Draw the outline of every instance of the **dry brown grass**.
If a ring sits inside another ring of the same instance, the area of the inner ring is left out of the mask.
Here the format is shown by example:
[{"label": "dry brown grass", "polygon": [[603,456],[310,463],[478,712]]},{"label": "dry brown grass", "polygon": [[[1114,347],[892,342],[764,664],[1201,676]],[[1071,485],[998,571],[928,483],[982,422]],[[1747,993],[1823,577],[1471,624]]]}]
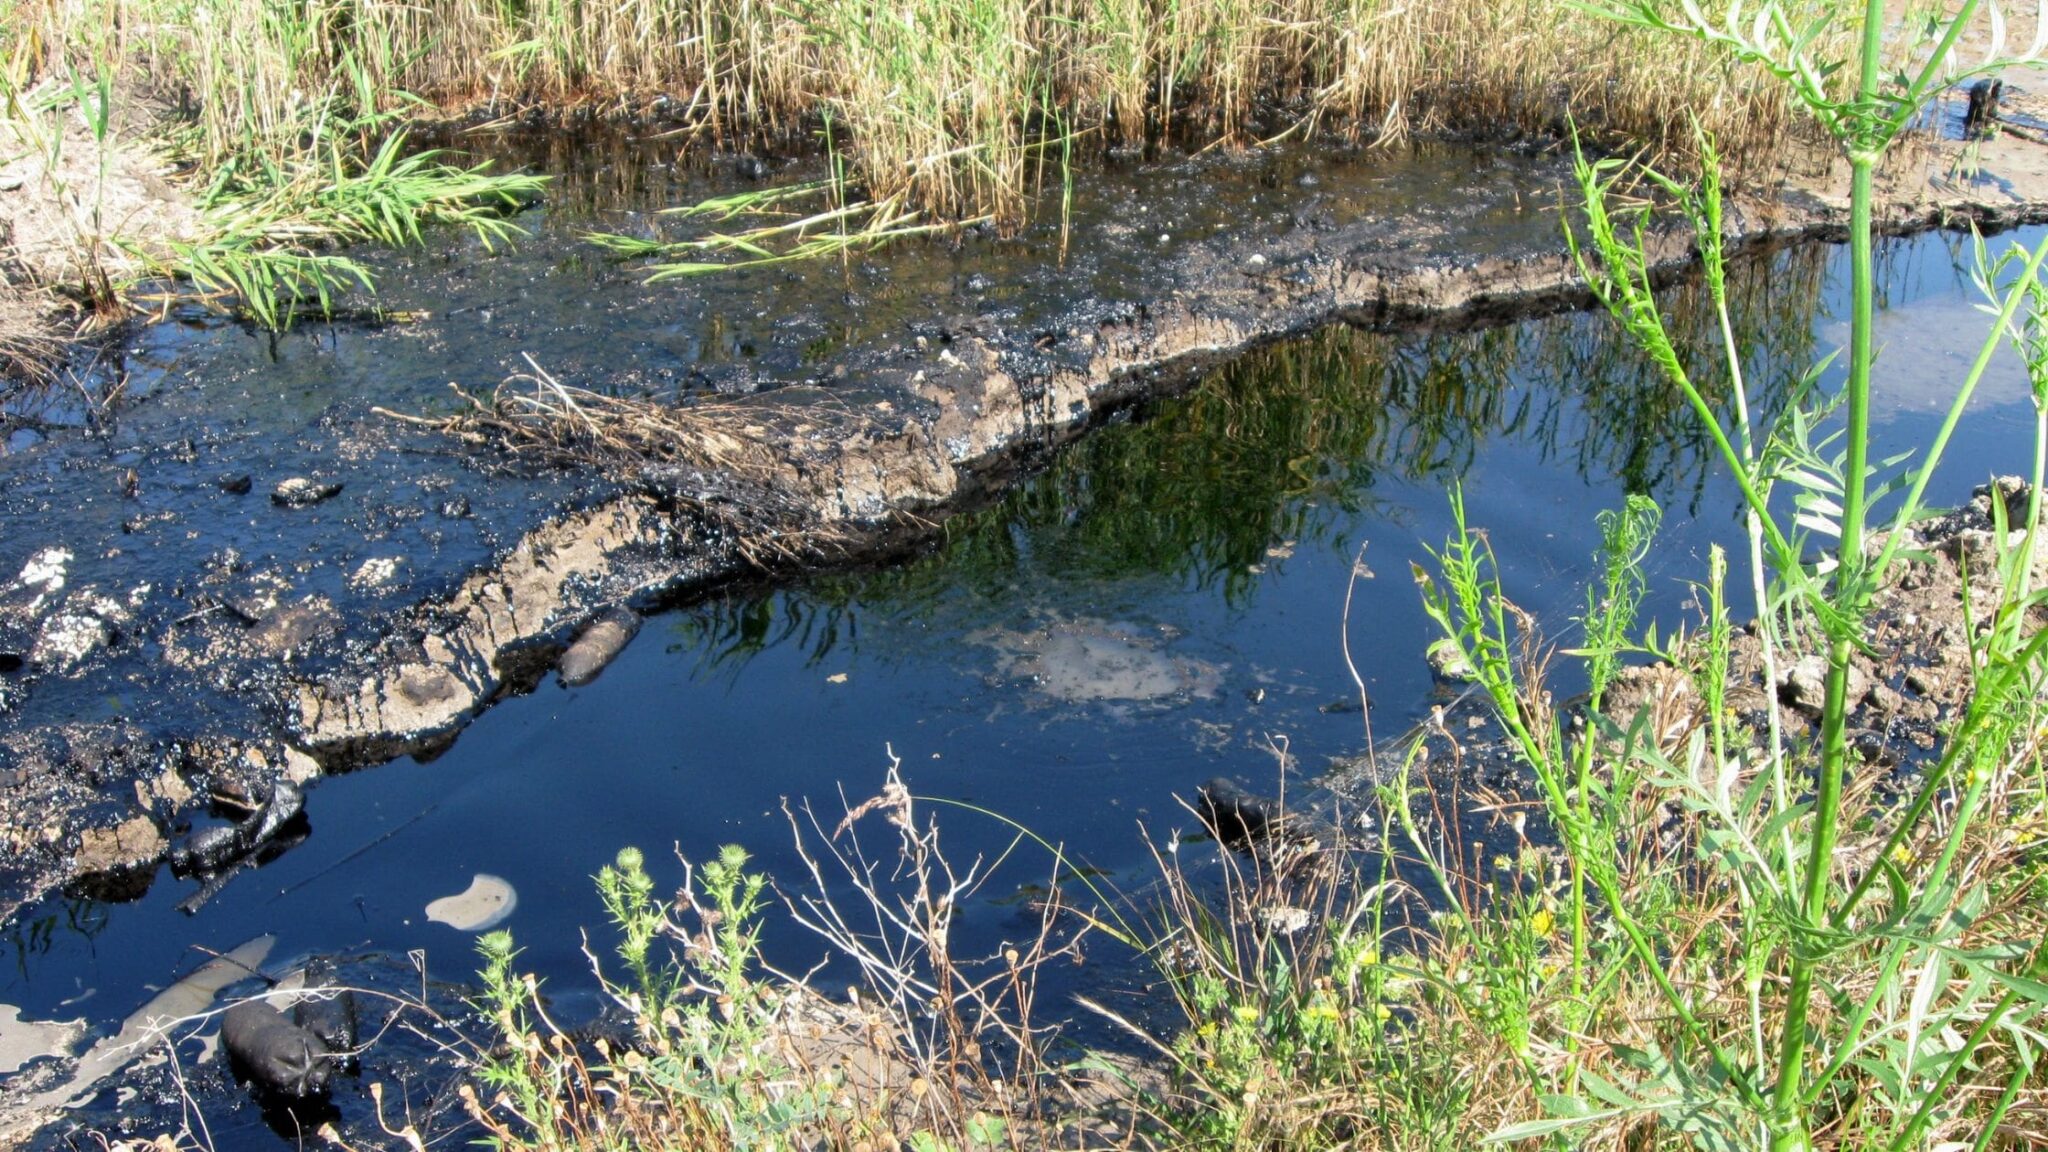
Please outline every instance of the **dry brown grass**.
[{"label": "dry brown grass", "polygon": [[920,206],[951,216],[992,212],[1008,224],[1021,219],[1042,141],[1077,133],[1086,148],[1119,145],[1241,143],[1318,124],[1374,139],[1396,139],[1418,127],[1554,133],[1568,115],[1612,138],[1681,154],[1690,148],[1689,114],[1696,113],[1732,157],[1767,157],[1789,137],[1789,103],[1750,71],[1713,64],[1696,49],[1615,27],[1557,0],[1088,0],[791,0],[649,0],[395,3],[390,0],[311,0],[284,13],[250,0],[22,0],[0,24],[16,45],[11,67],[23,77],[70,61],[134,60],[196,109],[204,154],[217,159],[304,128],[306,107],[325,102],[352,114],[408,108],[406,92],[448,111],[486,101],[640,101],[662,94],[696,137],[729,145],[811,143],[826,131],[876,197],[905,192]]},{"label": "dry brown grass", "polygon": [[[808,480],[792,445],[799,440],[778,425],[783,414],[771,405],[694,400],[669,405],[646,397],[609,395],[563,383],[528,356],[529,370],[504,380],[486,399],[455,388],[466,408],[449,417],[428,418],[376,408],[378,414],[550,466],[595,466],[631,472],[649,465],[663,470],[660,485],[714,535],[760,568],[817,559],[843,551],[854,528],[823,516],[824,498]],[[811,428],[840,414],[833,404],[806,404],[801,417]]]},{"label": "dry brown grass", "polygon": [[66,347],[65,335],[53,321],[48,310],[40,305],[34,295],[23,292],[0,276],[0,392],[4,392],[6,383],[35,385],[47,383],[52,379]]}]

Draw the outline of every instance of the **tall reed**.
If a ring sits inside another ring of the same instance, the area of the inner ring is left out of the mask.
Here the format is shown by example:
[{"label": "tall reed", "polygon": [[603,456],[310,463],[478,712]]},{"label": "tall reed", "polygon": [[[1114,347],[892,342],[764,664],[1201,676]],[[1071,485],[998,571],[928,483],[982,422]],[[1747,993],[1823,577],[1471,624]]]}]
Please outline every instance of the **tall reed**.
[{"label": "tall reed", "polygon": [[1021,211],[1030,142],[1072,131],[1124,146],[1251,140],[1311,123],[1335,124],[1374,138],[1397,138],[1412,126],[1554,132],[1568,114],[1621,138],[1681,153],[1690,148],[1689,118],[1696,115],[1732,155],[1765,155],[1785,140],[1792,103],[1780,89],[1759,83],[1762,71],[1605,22],[1562,0],[967,0],[641,0],[301,0],[17,0],[0,27],[27,66],[49,68],[65,55],[114,53],[143,62],[163,88],[195,112],[203,154],[213,160],[300,132],[306,107],[326,101],[340,117],[459,110],[485,100],[648,101],[656,97],[704,138],[734,146],[803,136],[829,112],[858,178],[879,199],[906,192],[918,208],[1014,221]]}]

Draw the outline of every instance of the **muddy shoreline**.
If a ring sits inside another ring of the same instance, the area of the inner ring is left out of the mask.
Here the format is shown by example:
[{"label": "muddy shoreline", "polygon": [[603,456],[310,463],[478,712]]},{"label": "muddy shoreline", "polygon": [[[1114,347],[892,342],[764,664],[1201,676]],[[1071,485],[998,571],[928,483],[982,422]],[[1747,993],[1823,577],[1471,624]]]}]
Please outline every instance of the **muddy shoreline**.
[{"label": "muddy shoreline", "polygon": [[[926,544],[946,518],[986,504],[1045,454],[1135,402],[1184,390],[1207,368],[1246,349],[1334,323],[1386,328],[1485,326],[1588,303],[1562,244],[1504,244],[1487,256],[1445,256],[1465,211],[1452,190],[1445,210],[1425,220],[1316,221],[1278,233],[1252,225],[1186,245],[1122,299],[1071,302],[1050,321],[1019,325],[975,315],[937,316],[901,336],[844,347],[796,382],[733,400],[774,455],[763,466],[802,556],[761,566],[761,541],[736,538],[730,520],[709,513],[733,497],[728,477],[673,462],[563,488],[533,526],[450,577],[452,588],[409,597],[403,587],[350,601],[299,594],[315,577],[256,596],[243,578],[192,572],[189,588],[143,600],[90,586],[91,542],[16,540],[6,573],[55,566],[58,583],[16,578],[0,598],[0,630],[19,653],[0,675],[0,921],[67,881],[109,898],[146,890],[184,822],[214,795],[266,796],[279,779],[299,783],[406,755],[431,756],[492,702],[535,687],[588,622],[619,606],[645,611],[686,602],[739,582],[784,577],[811,565],[876,563]],[[2048,171],[2039,146],[2008,138],[1983,147],[1984,179],[1947,188],[1924,177],[1946,161],[1938,149],[1918,172],[1893,179],[1882,225],[1895,234],[1972,222],[1988,229],[2048,221]],[[143,645],[163,682],[190,679],[237,706],[195,720],[145,686],[122,717],[48,724],[22,703],[51,690],[90,696],[110,652]],[[1733,245],[1750,250],[1844,235],[1847,199],[1795,190],[1730,212]],[[1672,232],[1655,238],[1658,267],[1674,278],[1691,266],[1690,239]],[[454,467],[530,468],[473,446]],[[374,587],[380,572],[350,559],[332,581]],[[438,434],[393,432],[414,452]],[[75,638],[73,655],[53,654],[51,636]],[[343,563],[313,558],[302,575]]]}]

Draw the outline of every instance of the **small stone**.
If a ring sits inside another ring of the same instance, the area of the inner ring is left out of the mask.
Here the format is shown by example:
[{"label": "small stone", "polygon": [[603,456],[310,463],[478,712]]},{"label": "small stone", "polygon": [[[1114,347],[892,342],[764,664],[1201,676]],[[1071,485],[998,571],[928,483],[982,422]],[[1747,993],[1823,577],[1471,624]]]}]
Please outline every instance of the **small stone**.
[{"label": "small stone", "polygon": [[1896,756],[1890,750],[1882,733],[1870,728],[1856,728],[1846,734],[1849,744],[1866,763],[1888,766],[1896,761]]},{"label": "small stone", "polygon": [[253,477],[247,473],[224,475],[219,477],[216,482],[221,491],[229,494],[240,495],[248,494],[253,489]]},{"label": "small stone", "polygon": [[83,831],[76,861],[80,873],[102,872],[155,862],[165,850],[166,842],[154,822],[146,816],[137,815],[112,828],[94,828]]},{"label": "small stone", "polygon": [[471,507],[470,502],[466,496],[459,495],[441,503],[439,511],[444,518],[455,519],[468,518],[471,514]]},{"label": "small stone", "polygon": [[30,664],[61,674],[75,670],[95,652],[113,642],[113,630],[106,621],[95,615],[65,612],[53,616],[45,621],[29,657]]},{"label": "small stone", "polygon": [[1999,477],[1987,484],[1977,486],[1973,491],[1972,506],[1989,518],[1992,513],[1992,501],[1995,496],[2004,506],[2005,518],[2009,527],[2024,527],[2030,492],[2029,486],[2023,478],[2011,475]]},{"label": "small stone", "polygon": [[1934,685],[1930,678],[1922,671],[1914,670],[1907,673],[1904,678],[1905,686],[1917,695],[1924,697],[1932,695],[1934,690]]},{"label": "small stone", "polygon": [[1306,929],[1314,920],[1313,914],[1307,909],[1285,905],[1275,905],[1259,908],[1258,916],[1269,930],[1286,935],[1291,935]]},{"label": "small stone", "polygon": [[310,1032],[291,1023],[282,1013],[265,1001],[253,1000],[234,1004],[222,1018],[221,1041],[239,1075],[243,1075],[284,1096],[303,1098],[324,1094],[335,1061],[324,1042]]},{"label": "small stone", "polygon": [[358,591],[372,591],[388,587],[394,580],[404,557],[378,557],[364,561],[348,579],[349,586]]},{"label": "small stone", "polygon": [[[1811,654],[1803,657],[1781,674],[1778,686],[1781,702],[1812,717],[1820,716],[1824,712],[1828,666],[1826,658],[1818,654]],[[1868,689],[1868,676],[1852,665],[1848,671],[1848,701],[1861,701]]]},{"label": "small stone", "polygon": [[33,595],[33,600],[26,608],[32,613],[39,611],[65,586],[71,561],[75,556],[68,548],[50,547],[38,551],[31,556],[9,590],[25,590]]},{"label": "small stone", "polygon": [[638,631],[640,624],[640,616],[628,608],[613,608],[600,615],[570,646],[559,663],[560,680],[565,686],[576,687],[595,679],[610,662],[617,657]]},{"label": "small stone", "polygon": [[1431,643],[1426,652],[1426,658],[1432,674],[1439,680],[1449,683],[1468,683],[1477,679],[1477,673],[1455,641],[1448,638],[1441,638]]},{"label": "small stone", "polygon": [[154,796],[174,809],[181,808],[190,802],[194,794],[192,788],[175,769],[167,768],[150,784],[150,789]]},{"label": "small stone", "polygon": [[313,505],[337,495],[342,489],[343,485],[337,482],[317,482],[301,477],[292,477],[279,483],[274,490],[271,497],[274,504],[289,508],[298,508]]},{"label": "small stone", "polygon": [[262,615],[247,634],[248,641],[258,649],[277,657],[284,657],[337,631],[340,619],[324,598],[315,596],[296,604],[279,607]]}]

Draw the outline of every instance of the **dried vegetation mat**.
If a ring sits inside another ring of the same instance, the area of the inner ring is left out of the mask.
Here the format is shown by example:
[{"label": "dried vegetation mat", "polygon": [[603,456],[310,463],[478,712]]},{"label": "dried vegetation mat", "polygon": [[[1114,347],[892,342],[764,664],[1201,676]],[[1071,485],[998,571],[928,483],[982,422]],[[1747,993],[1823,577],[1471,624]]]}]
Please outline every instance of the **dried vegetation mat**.
[{"label": "dried vegetation mat", "polygon": [[456,387],[466,407],[452,416],[429,418],[376,408],[380,415],[437,431],[461,442],[551,466],[600,468],[615,474],[640,474],[702,522],[704,528],[758,567],[831,557],[849,545],[856,527],[830,516],[830,497],[801,458],[802,447],[850,416],[841,406],[824,400],[805,404],[800,413],[793,406],[694,399],[672,404],[641,397],[608,394],[563,383],[528,356],[528,371],[510,376],[484,398]]}]

